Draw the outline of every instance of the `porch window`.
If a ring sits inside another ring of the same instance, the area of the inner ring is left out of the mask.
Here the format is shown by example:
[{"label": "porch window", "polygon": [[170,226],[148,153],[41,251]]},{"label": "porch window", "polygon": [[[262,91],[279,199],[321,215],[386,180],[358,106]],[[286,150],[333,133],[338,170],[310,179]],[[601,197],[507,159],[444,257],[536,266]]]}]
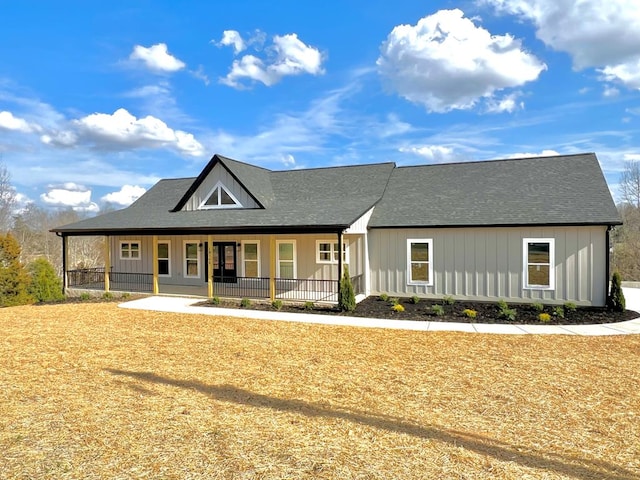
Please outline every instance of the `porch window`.
[{"label": "porch window", "polygon": [[243,277],[256,278],[260,277],[260,254],[259,241],[242,241]]},{"label": "porch window", "polygon": [[[316,240],[316,263],[323,263],[338,264],[338,243],[325,240]],[[349,255],[348,254],[348,244],[343,242],[343,263],[348,264]]]},{"label": "porch window", "polygon": [[524,288],[531,289],[554,290],[554,238],[525,238],[523,241]]},{"label": "porch window", "polygon": [[294,240],[284,240],[280,241],[277,241],[277,277],[280,278],[291,279],[296,278],[297,273],[296,268],[296,256],[295,247],[296,245]]},{"label": "porch window", "polygon": [[407,239],[407,260],[408,284],[413,285],[433,285],[433,264],[432,260],[433,250],[433,239]]},{"label": "porch window", "polygon": [[184,241],[184,278],[200,278],[200,264],[199,243],[191,241]]},{"label": "porch window", "polygon": [[158,276],[171,277],[170,245],[170,241],[159,241],[157,244]]},{"label": "porch window", "polygon": [[120,241],[120,260],[140,260],[140,241]]},{"label": "porch window", "polygon": [[207,199],[200,205],[199,209],[231,208],[237,208],[242,206],[236,197],[220,182],[218,182],[205,198]]}]

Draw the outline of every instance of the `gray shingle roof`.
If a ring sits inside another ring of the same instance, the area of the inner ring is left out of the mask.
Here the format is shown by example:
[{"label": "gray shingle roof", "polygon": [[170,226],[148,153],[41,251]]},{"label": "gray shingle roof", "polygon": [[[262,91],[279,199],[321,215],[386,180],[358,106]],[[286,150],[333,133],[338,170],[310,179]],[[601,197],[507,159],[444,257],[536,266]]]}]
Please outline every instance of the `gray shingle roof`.
[{"label": "gray shingle roof", "polygon": [[[393,163],[284,171],[272,171],[216,155],[197,178],[162,180],[128,208],[53,229],[59,232],[77,234],[132,232],[228,232],[232,230],[259,233],[277,232],[334,231],[345,228],[375,205],[369,226],[373,228],[522,225],[619,224],[620,220],[595,154],[583,154],[553,157],[446,164],[396,168]],[[185,193],[193,190],[217,161],[222,162],[264,208],[258,209],[216,209],[197,211],[171,211],[188,197]]]},{"label": "gray shingle roof", "polygon": [[452,226],[587,224],[619,224],[620,219],[595,154],[587,154],[433,165],[395,168],[384,196],[375,209],[369,224],[370,228],[427,226],[431,227]]}]

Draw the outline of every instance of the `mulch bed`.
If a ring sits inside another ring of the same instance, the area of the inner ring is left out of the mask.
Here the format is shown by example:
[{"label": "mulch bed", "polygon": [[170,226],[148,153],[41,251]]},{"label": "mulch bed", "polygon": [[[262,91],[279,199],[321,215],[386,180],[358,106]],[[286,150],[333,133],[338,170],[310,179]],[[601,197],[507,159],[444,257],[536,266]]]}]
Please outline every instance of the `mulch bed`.
[{"label": "mulch bed", "polygon": [[[549,314],[550,320],[542,323],[539,319],[540,312],[530,304],[509,304],[509,309],[515,309],[516,315],[514,321],[501,316],[497,302],[477,302],[455,301],[452,305],[439,300],[431,300],[421,299],[415,304],[411,298],[397,298],[398,303],[405,309],[399,312],[392,310],[392,299],[384,300],[376,296],[370,296],[358,304],[354,312],[341,312],[335,307],[319,305],[308,306],[283,303],[280,311],[292,313],[307,313],[387,319],[468,323],[493,323],[571,325],[614,323],[625,321],[640,317],[636,311],[615,312],[599,307],[579,307],[574,311],[564,309],[564,318],[559,316],[555,306],[545,305],[544,312]],[[215,305],[209,302],[201,302],[198,306],[216,306],[226,308],[241,308],[238,301],[223,300]],[[268,302],[252,301],[248,308],[256,310],[272,311],[276,309]],[[466,310],[472,310],[476,312],[475,318],[471,318],[462,313]],[[435,305],[442,306],[443,312],[438,314],[432,309]]]}]

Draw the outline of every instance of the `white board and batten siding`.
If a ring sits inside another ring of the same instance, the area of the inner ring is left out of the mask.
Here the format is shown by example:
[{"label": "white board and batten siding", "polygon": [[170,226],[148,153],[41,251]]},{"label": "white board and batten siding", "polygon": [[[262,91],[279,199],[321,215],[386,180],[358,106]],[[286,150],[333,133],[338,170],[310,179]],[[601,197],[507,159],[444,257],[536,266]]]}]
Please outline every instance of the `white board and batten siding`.
[{"label": "white board and batten siding", "polygon": [[[478,228],[406,229],[373,229],[368,232],[369,244],[372,294],[385,293],[396,296],[406,296],[417,295],[421,297],[441,298],[449,295],[455,298],[485,301],[529,302],[538,301],[560,304],[569,301],[582,305],[601,306],[605,304],[606,268],[606,226],[588,226],[584,227],[521,227]],[[554,290],[548,290],[524,288],[524,269],[523,240],[532,238],[554,238]],[[407,239],[432,239],[433,286],[407,285]]]},{"label": "white board and batten siding", "polygon": [[191,211],[198,210],[203,202],[207,200],[213,188],[220,183],[239,201],[243,208],[258,208],[259,206],[255,201],[239,183],[234,178],[228,171],[218,163],[198,187],[191,197],[186,203],[183,208],[184,211]]}]

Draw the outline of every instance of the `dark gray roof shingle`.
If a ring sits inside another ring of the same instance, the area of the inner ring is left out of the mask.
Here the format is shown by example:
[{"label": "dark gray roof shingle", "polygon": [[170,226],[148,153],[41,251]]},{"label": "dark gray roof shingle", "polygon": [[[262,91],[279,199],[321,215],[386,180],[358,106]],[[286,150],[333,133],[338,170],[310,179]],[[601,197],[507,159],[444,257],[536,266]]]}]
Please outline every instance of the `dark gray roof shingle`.
[{"label": "dark gray roof shingle", "polygon": [[196,211],[172,211],[204,177],[162,180],[128,208],[53,229],[58,232],[77,234],[131,232],[227,232],[237,230],[266,233],[280,231],[333,231],[346,228],[375,205],[369,224],[370,228],[538,225],[620,224],[620,219],[595,154],[583,154],[551,157],[403,167],[396,168],[394,163],[282,171],[272,171],[215,155],[203,172],[210,170],[215,161],[221,161],[254,196],[264,208],[258,209],[216,209]]}]

